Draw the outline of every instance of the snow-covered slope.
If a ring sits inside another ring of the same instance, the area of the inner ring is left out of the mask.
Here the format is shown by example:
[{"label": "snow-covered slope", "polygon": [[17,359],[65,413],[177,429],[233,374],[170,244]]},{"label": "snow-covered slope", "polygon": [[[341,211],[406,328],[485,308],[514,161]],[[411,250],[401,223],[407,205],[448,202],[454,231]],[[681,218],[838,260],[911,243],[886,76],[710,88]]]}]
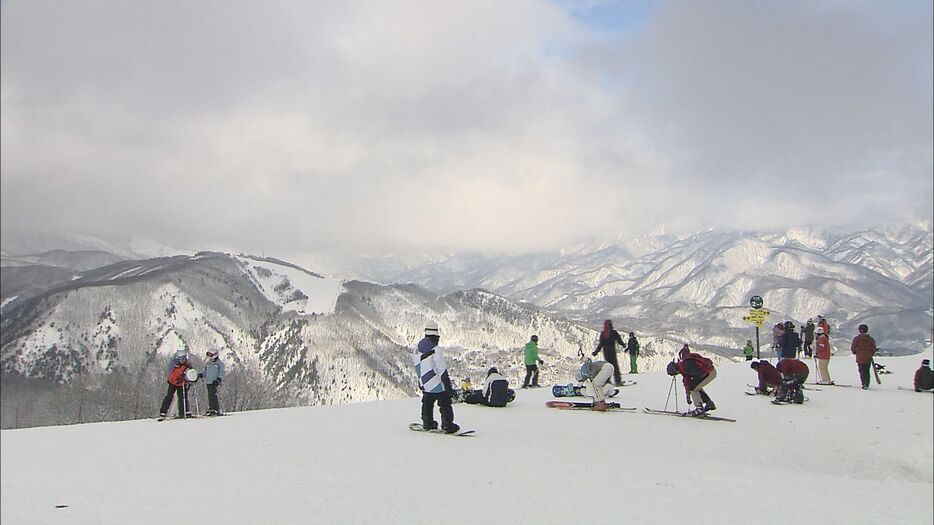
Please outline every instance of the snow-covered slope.
[{"label": "snow-covered slope", "polygon": [[[0,458],[0,519],[4,523],[124,523],[329,524],[340,523],[431,524],[437,523],[562,524],[593,522],[763,524],[813,523],[850,525],[891,523],[928,525],[934,518],[934,395],[896,389],[908,385],[922,356],[879,359],[894,373],[870,389],[822,387],[807,392],[810,399],[805,405],[773,406],[764,397],[743,395],[744,385],[755,378],[745,362],[721,366],[708,391],[718,405],[717,414],[737,418],[736,424],[633,413],[566,412],[544,407],[549,392],[520,390],[516,402],[503,409],[455,404],[455,417],[463,427],[477,429],[476,437],[462,438],[411,432],[405,426],[418,418],[420,402],[415,398],[334,406],[283,409],[234,414],[230,417],[157,423],[149,420],[2,431]],[[672,383],[664,373],[638,375],[638,385],[625,388],[619,400],[626,406],[663,408]],[[831,362],[831,372],[839,383],[857,383],[857,370],[851,358],[837,358]]]}]

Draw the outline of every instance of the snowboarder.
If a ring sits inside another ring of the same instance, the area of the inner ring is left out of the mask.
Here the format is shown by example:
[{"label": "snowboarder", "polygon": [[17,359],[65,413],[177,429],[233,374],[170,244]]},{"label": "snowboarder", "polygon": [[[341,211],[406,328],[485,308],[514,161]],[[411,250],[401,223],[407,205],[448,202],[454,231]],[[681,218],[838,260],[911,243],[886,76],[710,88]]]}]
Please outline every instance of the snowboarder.
[{"label": "snowboarder", "polygon": [[776,401],[793,402],[799,404],[804,402],[802,387],[806,380],[810,371],[806,363],[794,358],[789,359],[783,359],[775,369],[782,374],[782,383],[776,394]]},{"label": "snowboarder", "polygon": [[806,357],[812,357],[812,345],[815,339],[815,331],[816,327],[811,318],[809,318],[802,330],[804,344],[803,349]]},{"label": "snowboarder", "polygon": [[747,339],[746,344],[743,349],[744,355],[746,361],[753,361],[754,348],[750,339]]},{"label": "snowboarder", "polygon": [[507,404],[515,399],[515,392],[509,388],[509,381],[500,373],[496,367],[491,367],[488,371],[482,392],[482,404],[493,407],[505,407]]},{"label": "snowboarder", "polygon": [[596,356],[602,348],[605,362],[611,364],[614,369],[613,376],[615,386],[620,386],[622,382],[620,369],[618,363],[616,346],[617,342],[621,347],[625,347],[625,343],[622,340],[619,332],[614,329],[611,320],[605,320],[603,330],[600,335],[598,344],[596,348],[592,353],[592,356]]},{"label": "snowboarder", "polygon": [[801,340],[794,328],[794,324],[791,320],[784,323],[784,329],[781,337],[779,343],[781,350],[780,359],[779,361],[786,359],[795,359],[801,346]]},{"label": "snowboarder", "polygon": [[877,351],[877,347],[874,339],[868,334],[869,328],[865,323],[858,326],[858,335],[854,337],[851,343],[851,351],[856,357],[862,388],[865,390],[869,388],[870,382],[870,372],[873,357]]},{"label": "snowboarder", "polygon": [[538,365],[543,363],[538,354],[538,341],[539,339],[537,335],[532,335],[529,342],[524,346],[524,360],[526,368],[526,373],[522,388],[535,387],[539,387],[538,381],[539,373]]},{"label": "snowboarder", "polygon": [[915,372],[914,379],[914,389],[916,392],[920,392],[928,390],[934,390],[934,371],[930,368],[930,359],[923,359],[920,368]]},{"label": "snowboarder", "polygon": [[829,372],[829,361],[831,357],[831,351],[829,339],[824,332],[823,327],[816,327],[816,336],[815,355],[818,367],[818,374],[819,384],[834,385]]},{"label": "snowboarder", "polygon": [[441,429],[446,433],[456,433],[461,428],[454,421],[452,402],[454,391],[447,369],[447,363],[439,346],[440,335],[437,323],[433,321],[427,321],[424,332],[425,336],[418,344],[413,353],[413,360],[422,395],[422,426],[427,430],[433,430],[438,428],[438,424],[434,419],[434,406],[437,401],[441,417]]},{"label": "snowboarder", "polygon": [[192,368],[188,360],[188,352],[185,350],[178,350],[169,361],[167,372],[168,376],[167,380],[168,384],[167,394],[164,398],[161,406],[159,415],[160,419],[164,419],[171,404],[173,396],[177,396],[178,418],[193,417],[188,402],[188,382],[186,378],[186,371]]},{"label": "snowboarder", "polygon": [[633,332],[629,332],[629,339],[628,339],[625,352],[629,353],[630,357],[630,374],[638,374],[637,362],[640,348],[639,342]]},{"label": "snowboarder", "polygon": [[198,376],[203,378],[206,385],[208,396],[209,408],[205,415],[210,416],[222,415],[219,404],[219,400],[217,392],[220,386],[225,373],[225,366],[219,355],[219,350],[213,350],[206,353],[207,359],[203,372]]},{"label": "snowboarder", "polygon": [[686,343],[679,352],[679,361],[669,363],[667,370],[668,375],[674,376],[680,373],[687,397],[687,402],[695,406],[694,410],[690,411],[689,415],[696,416],[716,409],[715,405],[703,388],[716,378],[716,370],[711,360],[691,351]]},{"label": "snowboarder", "polygon": [[770,363],[765,360],[751,362],[750,367],[758,373],[758,385],[755,389],[758,394],[768,394],[773,393],[780,387],[782,380],[781,373]]},{"label": "snowboarder", "polygon": [[611,363],[603,361],[595,361],[582,355],[583,362],[579,370],[577,379],[583,383],[593,394],[594,401],[591,409],[598,411],[606,411],[608,406],[605,400],[605,392],[604,388],[610,379],[615,373],[615,369]]}]

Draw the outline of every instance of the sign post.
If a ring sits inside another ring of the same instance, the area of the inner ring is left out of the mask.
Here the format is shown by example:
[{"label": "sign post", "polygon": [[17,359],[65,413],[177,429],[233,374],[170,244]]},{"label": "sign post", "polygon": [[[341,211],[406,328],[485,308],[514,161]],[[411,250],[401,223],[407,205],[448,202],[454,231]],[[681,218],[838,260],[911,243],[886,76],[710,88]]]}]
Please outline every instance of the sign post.
[{"label": "sign post", "polygon": [[755,295],[750,298],[749,304],[751,308],[748,313],[748,315],[743,317],[744,321],[755,323],[756,329],[756,355],[757,359],[761,359],[760,350],[760,332],[759,330],[770,313],[769,311],[763,308],[764,302],[761,296]]}]

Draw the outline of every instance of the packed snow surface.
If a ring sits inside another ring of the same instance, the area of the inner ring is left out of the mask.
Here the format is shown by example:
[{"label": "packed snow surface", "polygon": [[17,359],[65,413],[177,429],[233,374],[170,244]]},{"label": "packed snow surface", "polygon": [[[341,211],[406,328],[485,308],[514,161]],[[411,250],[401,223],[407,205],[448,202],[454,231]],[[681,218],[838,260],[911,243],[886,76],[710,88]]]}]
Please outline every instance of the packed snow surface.
[{"label": "packed snow surface", "polygon": [[[6,525],[29,523],[123,523],[328,524],[345,523],[416,524],[730,523],[925,524],[934,522],[934,395],[896,389],[911,386],[914,371],[932,349],[917,356],[877,359],[894,372],[869,388],[812,386],[805,405],[774,406],[765,396],[744,396],[745,385],[756,381],[746,362],[720,365],[717,379],[706,389],[719,407],[715,414],[738,419],[733,423],[632,413],[599,413],[545,408],[551,389],[518,390],[517,400],[505,409],[455,404],[456,419],[462,427],[478,430],[474,438],[411,432],[406,426],[419,419],[419,399],[246,412],[221,418],[159,422],[148,420],[2,431],[2,522]],[[626,376],[639,382],[616,398],[625,406],[664,408],[667,401],[686,409],[680,379],[674,384],[663,372]],[[837,383],[859,385],[853,357],[837,355],[830,365]]]}]

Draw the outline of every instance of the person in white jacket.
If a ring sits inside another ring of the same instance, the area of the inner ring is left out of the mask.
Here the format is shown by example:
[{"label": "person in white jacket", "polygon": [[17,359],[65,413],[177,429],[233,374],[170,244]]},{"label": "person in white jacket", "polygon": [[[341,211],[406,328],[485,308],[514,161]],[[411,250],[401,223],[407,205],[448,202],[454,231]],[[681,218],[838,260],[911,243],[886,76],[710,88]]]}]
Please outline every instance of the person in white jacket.
[{"label": "person in white jacket", "polygon": [[437,322],[430,321],[426,324],[425,336],[418,344],[413,353],[413,360],[422,395],[422,424],[425,429],[433,430],[439,427],[434,418],[434,406],[437,401],[441,417],[441,429],[446,433],[456,433],[461,428],[454,421],[454,414],[452,406],[454,391],[447,369],[447,364],[442,352],[438,346],[440,338]]}]

